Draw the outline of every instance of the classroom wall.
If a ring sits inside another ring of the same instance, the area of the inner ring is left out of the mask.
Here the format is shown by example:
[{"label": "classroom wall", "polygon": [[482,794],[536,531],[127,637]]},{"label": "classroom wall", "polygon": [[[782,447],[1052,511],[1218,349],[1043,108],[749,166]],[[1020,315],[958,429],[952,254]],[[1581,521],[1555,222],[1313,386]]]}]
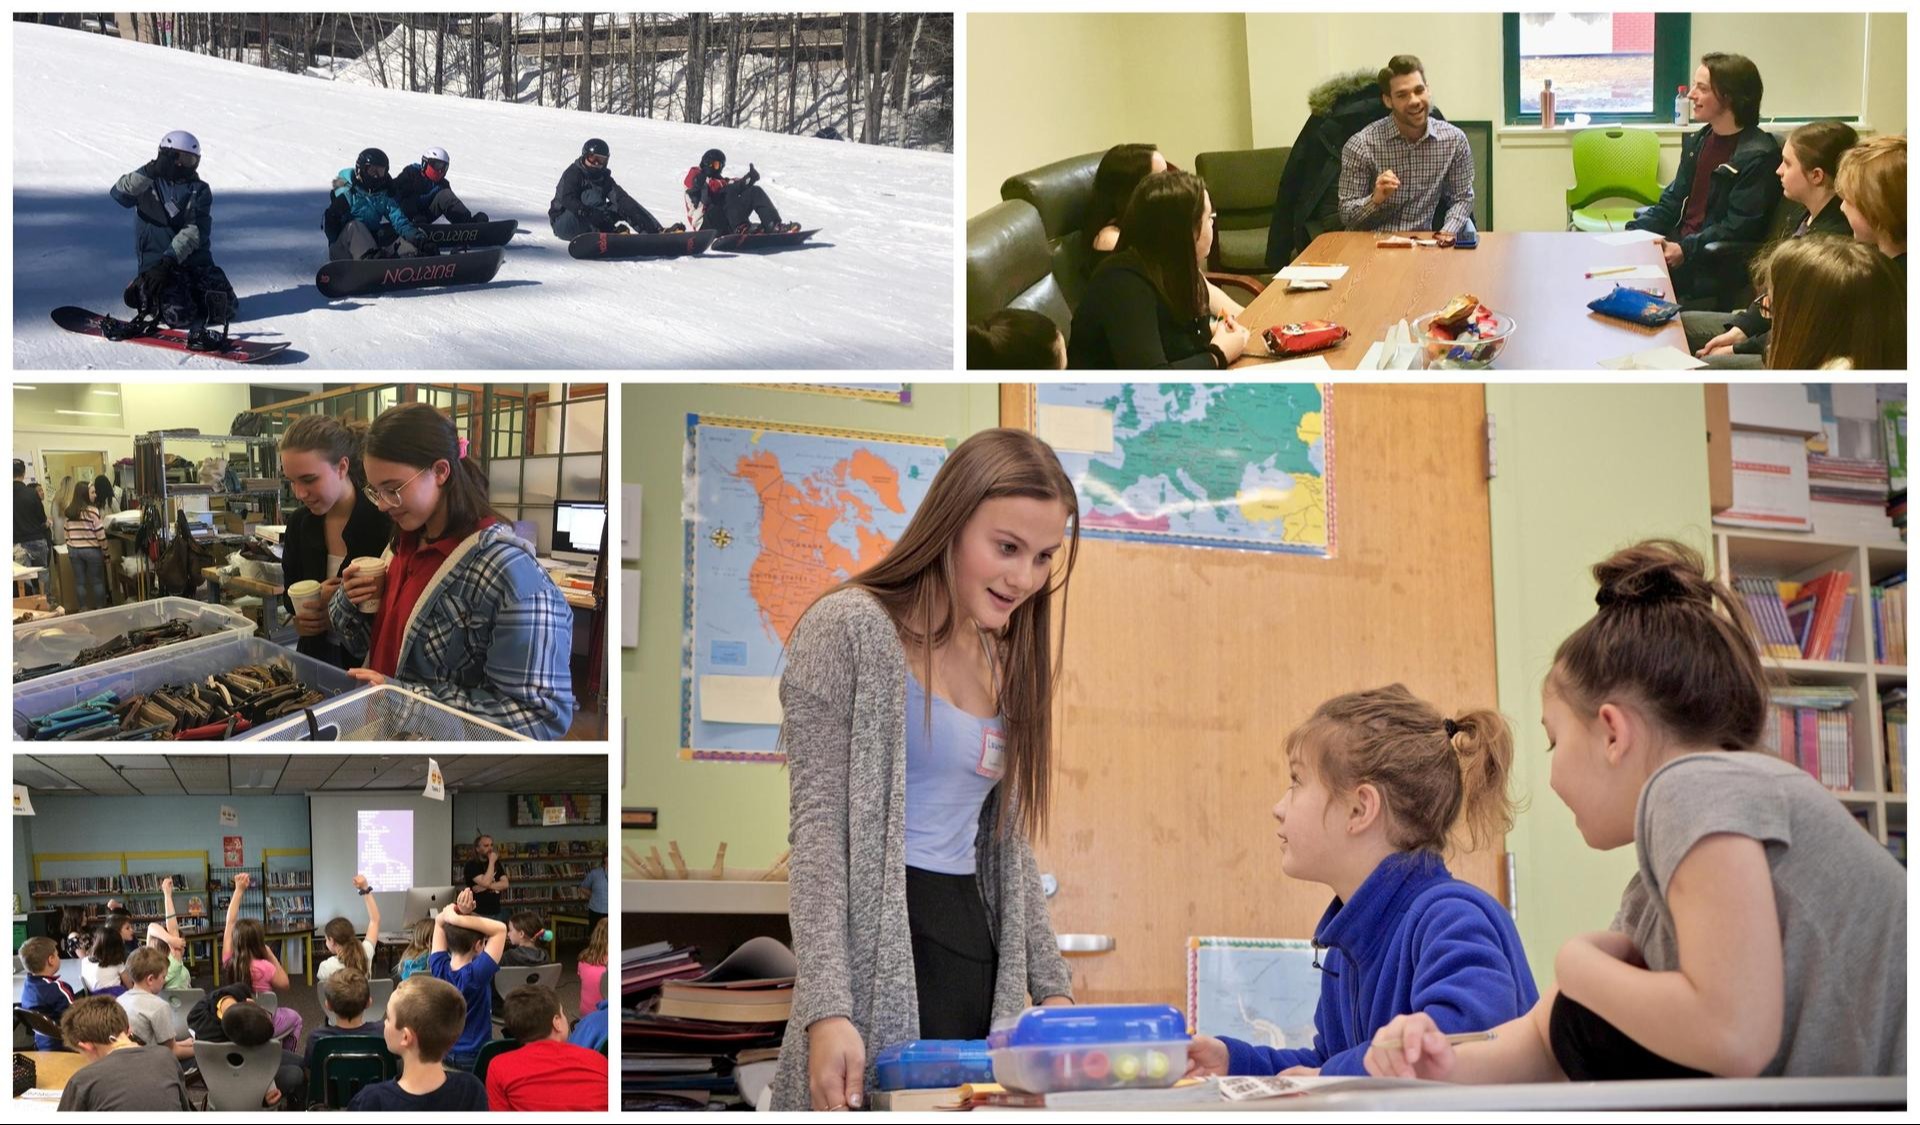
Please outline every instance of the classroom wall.
[{"label": "classroom wall", "polygon": [[1253,135],[1243,17],[1235,13],[1033,14],[977,13],[966,17],[967,85],[966,215],[977,214],[999,201],[999,185],[1009,176],[1052,161],[1126,142],[1156,143],[1175,164],[1191,169],[1197,152],[1251,148]]},{"label": "classroom wall", "polygon": [[999,424],[997,384],[912,384],[910,404],[891,404],[742,386],[629,384],[623,391],[622,480],[643,486],[638,647],[622,650],[623,805],[659,808],[660,831],[626,831],[622,837],[641,851],[677,840],[690,866],[709,865],[719,842],[728,842],[728,864],[743,868],[768,866],[787,847],[788,773],[779,766],[682,761],[678,758],[683,575],[681,502],[685,415],[695,413],[789,421],[871,431],[962,438]]},{"label": "classroom wall", "polygon": [[[1245,17],[1254,147],[1291,145],[1308,116],[1306,93],[1330,76],[1356,68],[1378,69],[1391,54],[1406,50],[1423,58],[1436,106],[1450,118],[1494,121],[1494,228],[1505,231],[1565,229],[1564,188],[1574,183],[1566,133],[1542,136],[1535,130],[1502,135],[1504,104],[1501,12],[1249,14]],[[1696,13],[1690,40],[1694,57],[1713,48],[1748,54],[1759,65],[1768,87],[1763,109],[1770,116],[1810,116],[1825,113],[1856,114],[1875,132],[1904,132],[1906,108],[1906,14],[1822,13]],[[1670,178],[1678,164],[1679,133],[1662,136],[1662,179]],[[1850,80],[1835,84],[1829,59],[1851,56]],[[1863,40],[1868,44],[1865,82],[1858,80]],[[1299,65],[1275,66],[1270,61],[1285,58]]]},{"label": "classroom wall", "polygon": [[[573,825],[549,827],[510,827],[509,793],[493,792],[489,793],[456,793],[452,795],[453,807],[452,843],[454,847],[471,844],[476,835],[484,831],[493,836],[496,844],[577,840],[598,841],[604,847],[612,832],[611,824],[599,826]],[[610,823],[616,814],[609,808]],[[446,858],[446,863],[452,863],[451,852]],[[457,875],[458,871],[450,867],[450,874]]]},{"label": "classroom wall", "polygon": [[1566,807],[1548,785],[1550,762],[1540,721],[1539,687],[1560,641],[1595,612],[1590,567],[1618,547],[1652,535],[1680,538],[1712,557],[1702,388],[1697,385],[1500,384],[1487,387],[1487,409],[1495,420],[1499,469],[1490,486],[1496,644],[1500,705],[1515,729],[1514,789],[1527,805],[1506,842],[1516,859],[1517,924],[1536,979],[1543,989],[1551,981],[1558,948],[1575,933],[1607,928],[1636,865],[1632,847],[1601,854],[1585,846]]},{"label": "classroom wall", "polygon": [[[224,835],[241,835],[248,866],[258,866],[263,849],[306,849],[309,845],[308,805],[305,796],[112,796],[72,795],[33,793],[34,818],[15,817],[15,890],[23,893],[31,874],[31,854],[206,850],[210,866],[221,866]],[[42,872],[46,878],[115,874],[118,865],[69,863]],[[129,872],[185,869],[186,861],[128,861]],[[224,827],[218,822],[221,805],[233,807],[238,815],[238,827]],[[181,871],[197,882],[198,872]]]}]

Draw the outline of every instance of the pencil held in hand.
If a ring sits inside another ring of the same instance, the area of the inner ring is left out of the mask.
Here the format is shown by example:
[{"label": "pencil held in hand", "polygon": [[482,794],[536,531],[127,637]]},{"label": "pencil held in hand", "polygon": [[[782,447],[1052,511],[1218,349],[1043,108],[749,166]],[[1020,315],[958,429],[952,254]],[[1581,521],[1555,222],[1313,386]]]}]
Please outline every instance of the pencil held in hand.
[{"label": "pencil held in hand", "polygon": [[[1497,1037],[1493,1031],[1453,1034],[1445,1036],[1446,1041],[1452,1045],[1474,1042],[1492,1041]],[[1374,1048],[1397,1048],[1403,1046],[1403,1039],[1398,1036],[1370,1041],[1370,1046]]]}]

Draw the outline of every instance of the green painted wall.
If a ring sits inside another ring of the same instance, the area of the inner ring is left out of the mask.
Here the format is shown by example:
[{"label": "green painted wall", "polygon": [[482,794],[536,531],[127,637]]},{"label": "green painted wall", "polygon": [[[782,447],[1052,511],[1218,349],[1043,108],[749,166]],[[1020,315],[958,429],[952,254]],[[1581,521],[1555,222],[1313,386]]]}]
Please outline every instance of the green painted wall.
[{"label": "green painted wall", "polygon": [[1488,410],[1496,419],[1498,469],[1490,490],[1497,661],[1501,708],[1516,728],[1515,790],[1529,802],[1507,841],[1517,863],[1518,926],[1537,980],[1543,988],[1551,979],[1557,949],[1573,934],[1607,927],[1635,865],[1631,847],[1598,853],[1585,846],[1566,807],[1549,787],[1549,761],[1540,721],[1539,687],[1561,640],[1595,611],[1590,567],[1618,547],[1648,536],[1678,537],[1712,558],[1703,393],[1699,385],[1496,385],[1487,387]]},{"label": "green painted wall", "polygon": [[622,480],[643,485],[639,646],[622,650],[624,758],[623,805],[659,808],[660,830],[624,832],[625,842],[641,851],[677,840],[689,866],[709,866],[719,842],[728,842],[728,865],[746,868],[766,866],[787,847],[788,773],[778,766],[680,761],[678,751],[683,574],[681,505],[685,415],[697,413],[959,439],[999,424],[998,384],[912,384],[910,404],[892,404],[737,385],[685,384],[624,385],[622,389]]}]

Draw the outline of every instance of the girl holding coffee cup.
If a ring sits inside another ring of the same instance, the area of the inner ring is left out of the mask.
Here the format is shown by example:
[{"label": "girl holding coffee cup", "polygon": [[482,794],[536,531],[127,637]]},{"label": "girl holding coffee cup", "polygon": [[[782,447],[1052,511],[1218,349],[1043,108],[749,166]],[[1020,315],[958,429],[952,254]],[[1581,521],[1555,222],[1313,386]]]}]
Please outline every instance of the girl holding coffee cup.
[{"label": "girl holding coffee cup", "polygon": [[289,513],[282,548],[286,600],[294,615],[298,651],[341,668],[351,667],[355,661],[331,636],[326,604],[341,584],[341,574],[350,558],[380,554],[392,536],[392,520],[361,493],[366,483],[360,459],[367,428],[364,422],[349,424],[326,415],[306,415],[289,424],[279,443],[282,472],[300,506]]},{"label": "girl holding coffee cup", "polygon": [[394,531],[383,551],[351,559],[327,605],[334,636],[363,664],[348,673],[366,684],[392,683],[529,737],[559,740],[569,728],[574,708],[570,671],[572,609],[537,563],[535,546],[515,536],[511,525],[489,506],[486,469],[467,456],[466,443],[448,417],[426,403],[407,403],[383,412],[369,428],[363,461],[367,486],[364,498],[391,517]]}]

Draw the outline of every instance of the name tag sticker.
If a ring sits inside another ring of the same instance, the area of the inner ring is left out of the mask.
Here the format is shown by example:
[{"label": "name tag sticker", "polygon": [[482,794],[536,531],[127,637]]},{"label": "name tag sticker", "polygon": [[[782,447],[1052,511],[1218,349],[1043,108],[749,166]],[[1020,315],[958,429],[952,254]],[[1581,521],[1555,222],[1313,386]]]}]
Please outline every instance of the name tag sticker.
[{"label": "name tag sticker", "polygon": [[1006,746],[1004,736],[998,728],[983,728],[980,760],[975,772],[980,776],[997,780],[1003,777]]}]

